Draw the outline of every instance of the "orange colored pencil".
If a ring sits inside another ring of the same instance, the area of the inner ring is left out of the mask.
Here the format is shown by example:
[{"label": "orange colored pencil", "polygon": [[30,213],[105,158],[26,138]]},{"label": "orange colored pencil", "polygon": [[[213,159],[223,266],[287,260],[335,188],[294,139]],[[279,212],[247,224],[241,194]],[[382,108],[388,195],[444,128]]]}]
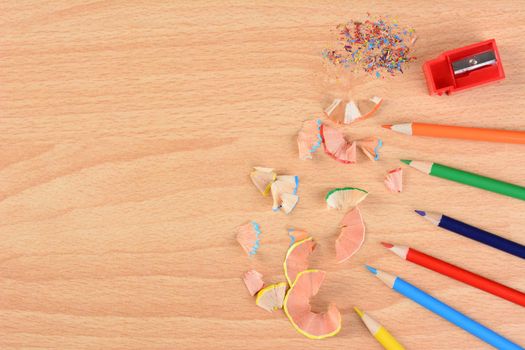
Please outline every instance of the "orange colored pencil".
[{"label": "orange colored pencil", "polygon": [[449,138],[482,141],[521,144],[525,144],[525,131],[516,131],[496,129],[465,127],[445,125],[418,123],[403,123],[405,124],[383,125],[383,127],[407,135],[436,137],[441,138]]}]

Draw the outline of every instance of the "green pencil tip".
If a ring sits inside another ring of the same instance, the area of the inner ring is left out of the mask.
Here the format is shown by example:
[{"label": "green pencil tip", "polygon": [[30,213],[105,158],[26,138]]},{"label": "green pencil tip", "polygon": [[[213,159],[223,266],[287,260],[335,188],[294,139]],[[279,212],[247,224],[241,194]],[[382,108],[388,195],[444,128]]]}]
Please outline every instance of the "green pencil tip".
[{"label": "green pencil tip", "polygon": [[401,159],[400,161],[408,165],[411,165],[409,164],[413,161],[411,160],[407,160]]}]

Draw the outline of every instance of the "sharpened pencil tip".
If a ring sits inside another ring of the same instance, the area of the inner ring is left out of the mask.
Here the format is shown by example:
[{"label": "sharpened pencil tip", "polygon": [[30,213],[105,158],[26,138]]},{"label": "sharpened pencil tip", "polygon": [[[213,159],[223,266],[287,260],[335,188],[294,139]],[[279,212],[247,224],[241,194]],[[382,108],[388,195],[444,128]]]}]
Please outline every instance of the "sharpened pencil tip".
[{"label": "sharpened pencil tip", "polygon": [[390,243],[384,242],[380,242],[382,246],[383,245],[385,248],[389,249],[393,247],[394,245]]},{"label": "sharpened pencil tip", "polygon": [[391,129],[392,125],[388,124],[386,125],[382,125],[382,128]]},{"label": "sharpened pencil tip", "polygon": [[401,159],[400,161],[408,165],[411,165],[409,164],[413,161],[409,160]]},{"label": "sharpened pencil tip", "polygon": [[365,265],[368,270],[375,275],[377,274],[377,270],[374,268],[368,265]]},{"label": "sharpened pencil tip", "polygon": [[415,210],[415,212],[421,216],[425,216],[426,214],[426,212],[421,210]]},{"label": "sharpened pencil tip", "polygon": [[354,306],[354,309],[357,314],[362,318],[363,317],[363,313],[359,308]]}]

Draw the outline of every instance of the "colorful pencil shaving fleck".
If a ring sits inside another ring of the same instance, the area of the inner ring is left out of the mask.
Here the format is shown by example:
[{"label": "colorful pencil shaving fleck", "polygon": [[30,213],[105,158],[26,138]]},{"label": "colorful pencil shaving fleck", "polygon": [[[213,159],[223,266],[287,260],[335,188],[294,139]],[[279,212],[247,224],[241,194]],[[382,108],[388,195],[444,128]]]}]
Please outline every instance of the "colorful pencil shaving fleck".
[{"label": "colorful pencil shaving fleck", "polygon": [[248,256],[252,256],[256,254],[260,246],[260,240],[261,230],[259,224],[254,221],[249,222],[249,223],[239,226],[237,230],[237,241],[241,246]]},{"label": "colorful pencil shaving fleck", "polygon": [[387,72],[394,76],[397,72],[403,73],[404,65],[417,59],[410,54],[417,37],[413,28],[406,28],[399,26],[395,20],[389,21],[388,17],[380,17],[376,21],[368,19],[363,22],[352,20],[346,23],[342,23],[336,26],[337,42],[334,48],[326,48],[321,52],[324,58],[335,65],[347,68],[354,67],[356,71],[360,69],[379,78],[381,74]]},{"label": "colorful pencil shaving fleck", "polygon": [[250,175],[251,180],[260,192],[264,195],[271,191],[273,202],[272,210],[277,211],[281,210],[287,214],[288,214],[294,209],[298,202],[299,198],[297,191],[299,183],[299,179],[298,176],[290,175],[278,175],[272,168],[258,167],[254,167]]}]

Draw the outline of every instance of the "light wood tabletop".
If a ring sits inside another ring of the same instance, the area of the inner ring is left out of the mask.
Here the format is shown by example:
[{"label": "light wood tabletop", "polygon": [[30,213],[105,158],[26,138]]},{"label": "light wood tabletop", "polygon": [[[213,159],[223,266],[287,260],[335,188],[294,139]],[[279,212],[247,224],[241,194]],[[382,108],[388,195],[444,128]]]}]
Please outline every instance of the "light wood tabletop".
[{"label": "light wood tabletop", "polygon": [[[410,246],[516,288],[525,291],[525,261],[434,227],[413,213],[414,209],[439,211],[524,244],[525,202],[427,176],[400,164],[399,158],[431,160],[525,186],[525,146],[409,137],[380,128],[380,124],[413,121],[525,130],[525,45],[525,14],[522,1],[321,1],[250,2],[244,1],[11,1],[0,1],[0,349],[380,349],[352,309],[358,305],[386,327],[407,349],[491,349],[487,345],[391,290],[363,269],[365,263],[395,273],[519,344],[525,347],[525,309],[400,259],[379,246],[380,240]],[[281,311],[271,314],[255,306],[240,277],[249,268],[258,269],[269,283],[283,281],[282,261],[289,242],[286,229],[291,226],[308,230],[321,245],[311,259],[311,266],[327,271],[327,278],[313,304],[318,312],[334,301],[342,312],[343,328],[338,336],[320,341],[310,340],[297,333]],[[367,10],[373,15],[388,15],[417,30],[416,60],[403,75],[330,81],[320,53],[332,37],[334,25],[355,18],[365,18]],[[343,129],[350,138],[376,135],[383,138],[382,159],[373,163],[359,153],[357,165],[342,165],[319,152],[312,161],[299,161],[295,138],[303,120],[321,116],[323,106],[336,89],[355,97],[382,96],[385,102],[375,117]],[[429,96],[420,65],[444,51],[491,38],[496,38],[506,74],[503,82],[449,96]],[[330,188],[353,185],[371,192],[360,206],[368,232],[363,248],[344,264],[336,264],[334,244],[342,212],[327,209],[323,197]],[[290,215],[271,212],[271,199],[262,197],[247,177],[252,166],[274,167],[279,173],[300,176],[300,203]],[[260,252],[250,260],[235,241],[235,228],[250,219],[259,222],[263,233]],[[387,169],[404,166],[404,193],[390,194],[382,182]]]}]

